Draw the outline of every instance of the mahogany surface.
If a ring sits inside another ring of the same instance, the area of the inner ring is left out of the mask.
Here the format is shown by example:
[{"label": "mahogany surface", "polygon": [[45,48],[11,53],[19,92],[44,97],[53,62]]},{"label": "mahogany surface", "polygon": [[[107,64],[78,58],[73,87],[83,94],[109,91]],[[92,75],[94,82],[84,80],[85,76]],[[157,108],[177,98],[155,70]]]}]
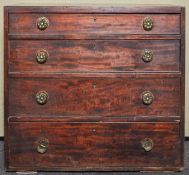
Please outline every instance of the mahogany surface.
[{"label": "mahogany surface", "polygon": [[[5,141],[5,167],[7,171],[182,171],[184,167],[184,119],[185,97],[185,8],[177,6],[130,6],[124,7],[81,6],[6,6],[4,10],[4,71]],[[48,53],[48,60],[43,64],[39,64],[36,60],[36,52],[45,49]],[[48,92],[48,99],[46,104],[41,105],[36,102],[36,94],[40,91]],[[38,30],[36,22],[39,17],[47,17],[50,25],[44,30]],[[143,104],[141,95],[145,91],[150,91],[153,95],[153,102],[149,105]],[[145,48],[153,51],[153,59],[149,62],[144,62],[141,55]],[[153,29],[146,31],[143,27],[143,20],[149,16],[153,21]],[[42,154],[39,145],[39,139],[44,139],[48,145],[47,151]],[[153,145],[151,150],[146,151],[141,141],[147,139]]]},{"label": "mahogany surface", "polygon": [[[158,14],[160,15],[152,14],[116,14],[118,15],[112,14],[55,14],[47,13],[43,15],[48,18],[50,24],[48,28],[44,31],[39,31],[36,27],[36,19],[41,16],[41,13],[37,14],[38,13],[32,14],[24,14],[20,13],[14,14],[10,14],[9,19],[10,24],[9,29],[9,33],[16,34],[38,34],[42,35],[49,34],[60,34],[64,35],[73,33],[78,35],[80,34],[91,34],[95,33],[100,34],[156,34],[180,34],[180,14]],[[153,30],[149,31],[144,31],[142,25],[143,19],[147,16],[151,16],[154,21],[154,25]]]},{"label": "mahogany surface", "polygon": [[[91,115],[114,116],[141,116],[139,115],[150,116],[154,115],[163,116],[180,116],[181,113],[180,108],[180,78],[166,78],[162,79],[158,78],[116,78],[102,78],[96,77],[78,78],[70,77],[72,78],[52,79],[47,79],[41,78],[33,80],[32,78],[25,79],[11,79],[9,82],[10,91],[9,92],[9,115],[14,116],[18,116],[23,114],[36,115],[48,115],[54,117],[57,115]],[[154,102],[150,105],[144,105],[141,99],[141,94],[146,90],[151,91],[154,96]],[[39,105],[36,101],[36,93],[43,90],[46,91],[49,96],[48,102],[44,105]]]},{"label": "mahogany surface", "polygon": [[[48,41],[44,40],[13,40],[9,42],[10,49],[9,56],[10,63],[9,70],[11,72],[54,72],[106,72],[141,71],[180,71],[179,65],[180,49],[180,40],[52,40]],[[49,54],[49,58],[45,64],[38,64],[36,61],[36,52],[43,49],[47,50]],[[153,51],[153,59],[151,62],[147,63],[142,60],[142,51],[147,48]]]},{"label": "mahogany surface", "polygon": [[[9,154],[10,158],[10,169],[16,169],[21,168],[25,170],[42,170],[51,169],[58,170],[56,169],[67,170],[89,170],[93,169],[97,170],[116,169],[125,169],[130,168],[139,167],[163,167],[164,165],[172,167],[179,167],[181,160],[180,154],[177,153],[180,151],[180,142],[178,130],[179,130],[179,123],[174,122],[168,123],[105,123],[74,123],[46,122],[48,123],[40,122],[35,123],[29,122],[24,123],[22,122],[15,123],[10,123],[9,127],[10,135],[10,150]],[[36,139],[42,137],[49,138],[49,149],[45,154],[41,155],[36,152]],[[150,152],[145,152],[141,147],[140,140],[149,135],[154,141],[154,149]]]}]

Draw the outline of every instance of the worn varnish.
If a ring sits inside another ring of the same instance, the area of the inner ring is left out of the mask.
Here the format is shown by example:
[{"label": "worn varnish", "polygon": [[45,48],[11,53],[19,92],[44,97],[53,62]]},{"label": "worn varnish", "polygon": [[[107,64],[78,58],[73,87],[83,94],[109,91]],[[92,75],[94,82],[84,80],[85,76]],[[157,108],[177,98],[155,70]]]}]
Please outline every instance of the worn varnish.
[{"label": "worn varnish", "polygon": [[[28,170],[34,170],[55,169],[70,170],[74,167],[75,170],[85,169],[87,170],[94,169],[101,170],[108,168],[112,170],[119,168],[124,170],[128,167],[136,168],[139,167],[163,167],[166,163],[166,166],[177,167],[180,165],[180,142],[178,130],[179,130],[179,123],[101,123],[55,123],[57,122],[47,123],[40,122],[36,123],[29,122],[25,123],[19,122],[17,123],[9,123],[10,141],[10,169],[15,170],[21,168]],[[38,138],[46,138],[49,142],[49,146],[47,152],[42,155],[36,151]],[[145,152],[141,145],[141,140],[147,137],[153,140],[154,147],[151,151]]]},{"label": "worn varnish", "polygon": [[[14,116],[18,116],[24,114],[52,115],[52,117],[59,115],[92,115],[115,116],[126,116],[155,115],[176,116],[180,116],[180,78],[133,78],[97,78],[93,77],[83,78],[73,78],[51,79],[52,80],[40,78],[35,80],[31,79],[12,79],[9,82],[10,91],[9,92],[9,115]],[[40,91],[47,91],[49,98],[47,103],[43,105],[39,105],[36,101],[36,94]],[[154,99],[151,105],[146,105],[142,103],[141,96],[144,91],[149,91],[153,93]]]},{"label": "worn varnish", "polygon": [[[40,14],[42,13],[30,14],[16,14],[12,13],[14,14],[10,14],[9,19],[10,24],[9,33],[16,34],[38,34],[42,35],[49,34],[60,34],[64,35],[69,34],[91,34],[95,33],[102,34],[117,34],[115,35],[124,34],[180,34],[180,14],[161,14],[157,15],[153,14],[116,14],[118,15],[112,14],[52,14],[48,13]],[[42,16],[44,16],[49,19],[49,27],[44,31],[39,31],[36,27],[36,23],[37,19]],[[143,21],[146,16],[150,16],[154,21],[154,26],[153,30],[149,31],[145,31],[142,26]]]},{"label": "worn varnish", "polygon": [[[5,96],[5,166],[7,171],[150,171],[181,171],[184,167],[184,137],[185,57],[184,53],[185,45],[185,8],[177,6],[131,6],[123,7],[75,6],[71,7],[65,6],[11,6],[4,9],[4,28],[5,34],[4,44],[5,82],[4,86]],[[45,16],[47,23],[40,22]],[[144,28],[144,22],[145,18],[147,21]]]},{"label": "worn varnish", "polygon": [[[179,40],[54,40],[56,41],[50,40],[48,41],[44,40],[35,41],[37,40],[13,40],[9,42],[10,51],[9,56],[10,63],[9,70],[11,72],[30,72],[28,71],[37,72],[112,72],[135,71],[179,71],[180,44]],[[47,60],[44,64],[39,64],[36,60],[36,56],[37,52],[44,49],[48,52],[49,56]],[[152,50],[153,56],[152,61],[148,62],[144,62],[142,58],[144,49]]]}]

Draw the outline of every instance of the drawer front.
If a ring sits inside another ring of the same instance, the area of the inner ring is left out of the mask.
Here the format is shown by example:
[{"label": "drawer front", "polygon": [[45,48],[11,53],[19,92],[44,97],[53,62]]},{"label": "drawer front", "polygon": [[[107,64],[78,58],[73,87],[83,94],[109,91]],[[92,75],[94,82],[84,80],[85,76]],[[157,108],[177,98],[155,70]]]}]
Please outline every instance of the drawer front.
[{"label": "drawer front", "polygon": [[10,79],[9,86],[9,115],[14,116],[25,114],[38,115],[40,117],[44,115],[52,115],[52,117],[56,115],[64,116],[67,115],[92,115],[115,116],[132,116],[139,115],[143,116],[150,115],[180,116],[180,77],[166,78],[143,78],[107,77],[68,77],[52,79],[46,78],[40,78],[36,79],[32,78],[28,79]]},{"label": "drawer front", "polygon": [[181,166],[181,150],[179,134],[179,123],[60,123],[54,122],[48,123],[36,122],[18,122],[16,123],[9,123],[9,165],[11,169],[15,170],[20,168],[32,170],[51,170],[55,169],[68,170],[118,170],[130,168],[134,170],[135,168],[142,169],[152,168],[154,170],[160,168],[168,169],[170,167],[175,168]]},{"label": "drawer front", "polygon": [[107,35],[135,34],[180,34],[180,14],[51,14],[44,13],[46,14],[24,14],[20,13],[14,14],[14,13],[9,15],[9,33],[14,34],[38,34],[42,35],[49,34],[54,33],[52,34],[75,35],[83,35],[95,37],[95,34],[102,35],[100,36]]},{"label": "drawer front", "polygon": [[39,41],[29,40],[31,41],[21,40],[13,40],[9,42],[9,71],[14,72],[25,72],[29,71],[40,72],[88,72],[111,72],[134,71],[179,71],[180,45],[180,40],[49,40],[48,42],[45,40]]}]

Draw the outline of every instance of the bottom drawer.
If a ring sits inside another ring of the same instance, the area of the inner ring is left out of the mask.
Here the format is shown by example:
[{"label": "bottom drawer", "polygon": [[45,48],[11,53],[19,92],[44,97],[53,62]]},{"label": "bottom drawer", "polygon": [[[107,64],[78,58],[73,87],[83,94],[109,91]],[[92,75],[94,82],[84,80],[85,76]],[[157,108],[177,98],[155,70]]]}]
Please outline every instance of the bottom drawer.
[{"label": "bottom drawer", "polygon": [[8,161],[8,170],[15,170],[19,171],[24,170],[61,170],[66,171],[70,170],[74,171],[79,170],[173,170],[179,168],[181,165],[181,145],[179,135],[179,123],[174,122],[166,123],[145,123],[141,122],[135,123],[72,123],[50,122],[15,122],[9,123],[8,144],[9,151],[7,151]]}]

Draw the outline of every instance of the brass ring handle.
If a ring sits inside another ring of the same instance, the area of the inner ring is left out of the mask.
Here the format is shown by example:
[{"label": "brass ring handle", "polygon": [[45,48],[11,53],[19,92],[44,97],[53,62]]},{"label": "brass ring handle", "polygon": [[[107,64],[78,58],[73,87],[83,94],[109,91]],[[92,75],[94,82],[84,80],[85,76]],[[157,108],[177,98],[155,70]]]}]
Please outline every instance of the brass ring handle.
[{"label": "brass ring handle", "polygon": [[45,91],[39,91],[36,95],[36,100],[38,104],[42,105],[47,103],[48,99],[48,93]]},{"label": "brass ring handle", "polygon": [[143,149],[147,152],[151,151],[153,148],[154,144],[152,140],[153,139],[148,138],[144,138],[146,139],[141,140],[141,145]]},{"label": "brass ring handle", "polygon": [[40,64],[42,64],[46,62],[49,56],[48,52],[47,51],[43,49],[44,50],[41,50],[37,51],[36,56],[36,61]]},{"label": "brass ring handle", "polygon": [[42,138],[38,140],[37,147],[37,152],[41,154],[45,153],[48,149],[49,143],[49,142],[46,138]]},{"label": "brass ring handle", "polygon": [[49,25],[49,20],[45,17],[39,17],[37,20],[37,26],[39,30],[45,30]]},{"label": "brass ring handle", "polygon": [[152,30],[153,26],[153,22],[152,18],[148,17],[145,17],[143,21],[143,29],[147,31],[148,31]]},{"label": "brass ring handle", "polygon": [[144,49],[142,52],[142,59],[144,62],[148,62],[152,61],[153,57],[153,52],[152,51],[148,49]]},{"label": "brass ring handle", "polygon": [[144,91],[141,96],[142,101],[145,105],[149,105],[153,102],[154,98],[153,94],[149,91]]}]

